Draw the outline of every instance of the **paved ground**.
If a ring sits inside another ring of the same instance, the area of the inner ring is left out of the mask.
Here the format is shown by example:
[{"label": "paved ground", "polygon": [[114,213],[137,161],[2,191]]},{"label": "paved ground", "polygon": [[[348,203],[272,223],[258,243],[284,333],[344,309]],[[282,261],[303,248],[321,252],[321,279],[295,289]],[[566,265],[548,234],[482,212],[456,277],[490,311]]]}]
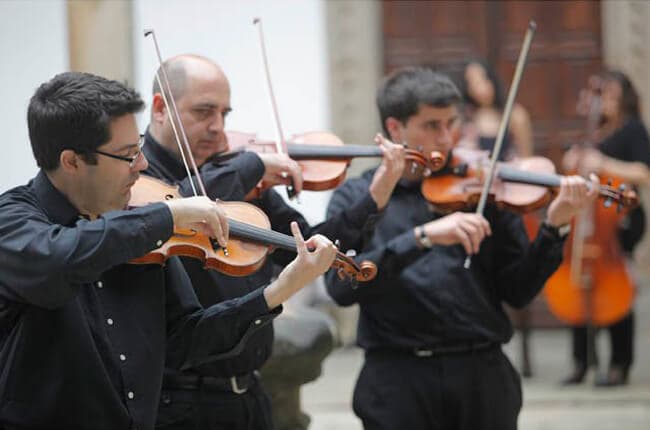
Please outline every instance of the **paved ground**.
[{"label": "paved ground", "polygon": [[[569,331],[559,330],[539,330],[532,333],[531,350],[533,358],[533,377],[524,381],[524,406],[518,423],[521,430],[645,430],[650,429],[650,289],[646,288],[640,292],[636,305],[637,327],[635,365],[630,375],[630,385],[620,388],[593,388],[593,375],[589,376],[588,381],[580,386],[568,388],[559,386],[558,381],[569,372]],[[362,352],[356,348],[343,348],[334,352],[324,363],[323,376],[316,381],[305,386],[302,391],[303,407],[312,417],[311,430],[331,430],[335,429],[358,430],[362,428],[350,408],[352,389],[361,364]],[[515,364],[519,363],[519,340],[516,336],[505,349]],[[598,341],[599,351],[609,351],[606,336],[600,335]],[[601,354],[601,363],[607,363],[607,354]]]}]

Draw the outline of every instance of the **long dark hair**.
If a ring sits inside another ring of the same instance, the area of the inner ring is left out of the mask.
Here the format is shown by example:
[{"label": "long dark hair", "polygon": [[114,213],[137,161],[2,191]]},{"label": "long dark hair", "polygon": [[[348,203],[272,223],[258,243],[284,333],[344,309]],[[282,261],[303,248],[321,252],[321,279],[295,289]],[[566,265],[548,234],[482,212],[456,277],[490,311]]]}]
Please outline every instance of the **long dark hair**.
[{"label": "long dark hair", "polygon": [[621,87],[622,90],[620,104],[620,110],[624,117],[638,119],[640,115],[639,96],[634,86],[628,77],[622,72],[618,70],[609,70],[603,73],[602,78],[604,82],[611,81],[617,82]]},{"label": "long dark hair", "polygon": [[465,73],[469,65],[476,64],[480,66],[484,69],[487,79],[492,83],[494,90],[494,95],[493,106],[502,111],[505,105],[503,86],[494,69],[489,63],[481,59],[473,59],[465,63],[459,80],[464,102],[474,107],[479,107],[478,102],[472,98],[469,92],[468,84],[465,77]]}]

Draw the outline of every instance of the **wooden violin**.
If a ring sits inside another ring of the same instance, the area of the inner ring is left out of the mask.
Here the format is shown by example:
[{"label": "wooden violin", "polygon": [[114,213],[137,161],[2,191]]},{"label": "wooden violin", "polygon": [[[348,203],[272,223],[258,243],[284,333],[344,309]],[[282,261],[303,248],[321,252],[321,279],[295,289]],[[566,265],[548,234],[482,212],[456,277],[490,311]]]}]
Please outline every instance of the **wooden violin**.
[{"label": "wooden violin", "polygon": [[[227,247],[223,248],[214,240],[203,234],[191,229],[175,229],[171,238],[159,248],[144,256],[131,261],[134,264],[163,264],[170,256],[184,256],[199,259],[206,269],[213,269],[231,276],[245,276],[255,272],[263,265],[266,257],[274,248],[297,252],[295,241],[293,237],[271,230],[269,220],[262,210],[253,205],[243,202],[219,202],[227,215],[230,235]],[[177,186],[169,185],[157,179],[142,175],[131,189],[130,207],[136,207],[171,199],[182,198]],[[351,258],[338,251],[332,267],[341,279],[345,278],[360,282],[371,281],[375,276],[378,270],[373,263],[365,261],[359,265]]]},{"label": "wooden violin", "polygon": [[[488,200],[502,208],[520,213],[527,213],[543,207],[551,201],[556,190],[560,185],[562,176],[555,174],[555,167],[551,161],[543,157],[536,156],[523,158],[509,162],[501,162],[497,164],[495,176],[488,194]],[[422,182],[421,190],[425,198],[441,211],[455,211],[475,207],[480,197],[489,162],[487,151],[483,151],[464,148],[454,148],[445,167]],[[617,187],[605,182],[599,186],[599,196],[603,199],[606,207],[615,203],[621,208],[630,208],[638,205],[638,196],[633,189],[622,184]]]},{"label": "wooden violin", "polygon": [[[293,136],[286,144],[287,156],[299,162],[304,180],[303,186],[305,190],[316,191],[329,190],[337,187],[344,181],[347,168],[353,158],[374,158],[384,156],[381,148],[377,146],[344,144],[336,135],[328,132],[309,132]],[[230,131],[226,132],[229,151],[215,155],[209,161],[218,162],[235,156],[244,150],[248,150],[260,153],[278,153],[278,146],[274,141],[258,139],[254,133],[249,133]],[[412,163],[412,169],[428,169],[428,171],[438,171],[444,164],[444,158],[441,153],[435,151],[426,156],[421,152],[407,147],[405,159]]]}]

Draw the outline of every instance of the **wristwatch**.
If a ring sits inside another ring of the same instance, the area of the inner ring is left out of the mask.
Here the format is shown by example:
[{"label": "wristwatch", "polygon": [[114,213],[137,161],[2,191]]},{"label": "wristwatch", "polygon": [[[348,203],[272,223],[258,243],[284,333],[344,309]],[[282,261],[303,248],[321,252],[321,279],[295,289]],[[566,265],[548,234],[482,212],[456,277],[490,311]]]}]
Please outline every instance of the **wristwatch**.
[{"label": "wristwatch", "polygon": [[433,246],[433,242],[431,240],[427,235],[425,231],[421,226],[416,226],[415,231],[417,239],[419,245],[424,248],[429,249]]},{"label": "wristwatch", "polygon": [[570,233],[571,229],[571,224],[565,224],[558,227],[554,226],[550,224],[545,220],[542,225],[543,225],[547,232],[548,232],[553,236],[558,239],[564,239]]}]

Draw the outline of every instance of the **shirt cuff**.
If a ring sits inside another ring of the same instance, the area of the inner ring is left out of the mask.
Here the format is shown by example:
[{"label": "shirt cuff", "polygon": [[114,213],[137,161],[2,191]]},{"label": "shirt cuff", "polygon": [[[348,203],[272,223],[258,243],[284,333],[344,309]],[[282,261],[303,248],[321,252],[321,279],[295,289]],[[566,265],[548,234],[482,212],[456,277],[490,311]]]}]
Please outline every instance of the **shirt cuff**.
[{"label": "shirt cuff", "polygon": [[[159,202],[136,208],[128,211],[128,216],[134,216],[134,232],[133,240],[125,241],[125,247],[130,253],[129,260],[133,258],[137,258],[149,252],[162,246],[173,235],[173,217],[170,209],[165,203]],[[108,221],[114,215],[120,217],[126,212],[120,211],[103,215]]]},{"label": "shirt cuff", "polygon": [[242,183],[246,191],[247,192],[255,187],[263,178],[265,171],[265,167],[260,157],[255,152],[247,151],[241,154],[230,161],[226,163],[231,166],[242,175],[241,177]]},{"label": "shirt cuff", "polygon": [[259,288],[241,298],[241,312],[239,315],[242,320],[251,320],[242,336],[235,346],[226,352],[211,355],[199,360],[188,360],[181,368],[183,371],[205,365],[220,360],[231,359],[241,354],[244,350],[249,340],[258,330],[272,322],[283,310],[282,304],[270,310],[269,311],[264,294],[264,288]]}]

